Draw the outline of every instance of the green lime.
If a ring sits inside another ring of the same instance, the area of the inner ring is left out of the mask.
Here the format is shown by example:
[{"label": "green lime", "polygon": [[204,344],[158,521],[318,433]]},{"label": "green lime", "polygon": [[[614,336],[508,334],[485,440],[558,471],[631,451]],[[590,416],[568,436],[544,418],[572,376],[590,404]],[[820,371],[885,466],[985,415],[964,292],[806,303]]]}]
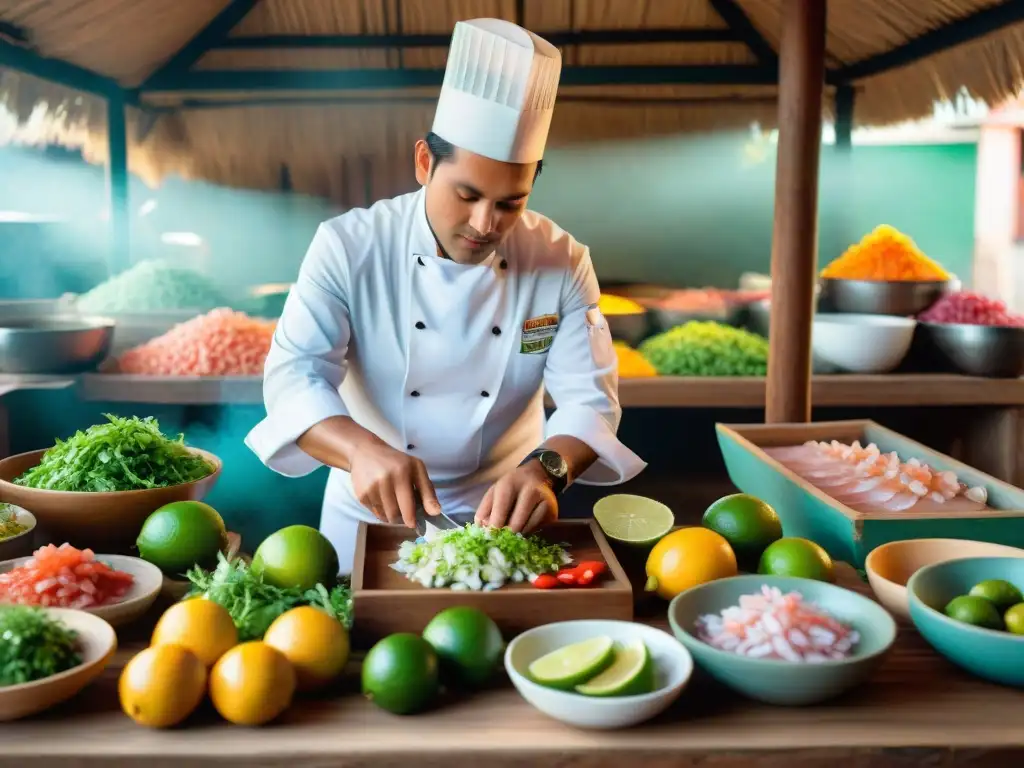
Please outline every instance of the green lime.
[{"label": "green lime", "polygon": [[996,630],[1004,630],[1003,618],[997,608],[988,600],[982,597],[967,595],[963,595],[952,599],[946,606],[944,611],[947,616],[957,621],[978,627]]},{"label": "green lime", "polygon": [[1003,617],[1006,629],[1011,633],[1017,635],[1024,635],[1024,601],[1008,608]]},{"label": "green lime", "polygon": [[1003,611],[1013,606],[1024,601],[1024,596],[1018,588],[1009,582],[1001,579],[993,579],[978,583],[970,590],[969,595],[984,598],[993,603],[998,610]]},{"label": "green lime", "polygon": [[647,648],[641,639],[616,650],[615,660],[608,668],[585,683],[574,686],[577,692],[585,695],[603,697],[637,695],[652,692],[655,687],[654,666]]},{"label": "green lime", "polygon": [[390,712],[401,715],[417,713],[430,705],[438,695],[440,687],[437,655],[428,642],[418,635],[411,633],[396,633],[384,638],[371,648],[364,660],[362,670],[362,693],[377,705]]},{"label": "green lime", "polygon": [[749,494],[733,494],[717,500],[703,514],[702,525],[720,534],[730,543],[740,563],[748,569],[754,568],[765,549],[783,536],[782,525],[776,512],[769,504]]},{"label": "green lime", "polygon": [[634,545],[651,545],[672,530],[675,523],[674,515],[671,509],[657,501],[645,497],[626,494],[615,494],[600,499],[595,505],[593,511],[594,517],[601,529],[609,539]]},{"label": "green lime", "polygon": [[804,538],[788,537],[777,540],[765,548],[759,563],[758,573],[762,574],[813,579],[829,583],[834,582],[834,570],[832,560],[826,551],[816,543]]},{"label": "green lime", "polygon": [[603,671],[615,661],[615,651],[612,639],[606,636],[598,636],[560,648],[541,657],[529,665],[528,674],[534,681],[542,685],[563,690],[571,690],[577,685],[589,680]]},{"label": "green lime", "polygon": [[293,525],[279,530],[265,539],[258,547],[252,560],[251,569],[254,574],[261,575],[266,583],[285,589],[294,588],[309,589],[320,583],[330,586],[337,578],[339,567],[338,555],[332,544],[316,529],[303,525]]},{"label": "green lime", "polygon": [[442,611],[431,620],[423,631],[423,638],[433,647],[439,658],[444,675],[466,686],[477,687],[485,685],[492,677],[501,660],[504,649],[504,642],[497,624],[484,612],[468,606],[457,606]]},{"label": "green lime", "polygon": [[160,507],[145,520],[136,542],[140,557],[155,565],[170,577],[183,577],[188,570],[197,565],[207,569],[216,566],[218,552],[227,548],[227,537],[225,525],[219,513],[207,504],[199,501],[177,501]]}]

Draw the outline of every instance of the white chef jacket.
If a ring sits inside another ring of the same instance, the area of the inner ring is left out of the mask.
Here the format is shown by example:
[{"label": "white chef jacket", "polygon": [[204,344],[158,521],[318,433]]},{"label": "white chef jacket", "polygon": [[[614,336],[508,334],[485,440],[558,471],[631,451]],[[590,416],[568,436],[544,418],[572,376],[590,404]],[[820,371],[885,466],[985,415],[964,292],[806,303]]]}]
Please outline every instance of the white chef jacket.
[{"label": "white chef jacket", "polygon": [[[616,357],[608,327],[597,308],[599,289],[588,249],[546,217],[527,210],[503,244],[479,265],[464,265],[440,257],[425,214],[424,189],[326,220],[318,227],[284,307],[265,366],[264,393],[267,416],[247,436],[246,443],[267,467],[287,477],[304,476],[321,466],[295,443],[307,429],[329,417],[346,415],[395,448],[422,459],[447,513],[474,513],[489,486],[552,435],[572,435],[590,445],[599,458],[577,481],[589,485],[614,485],[632,478],[647,465],[615,437],[622,412],[618,402]],[[319,526],[338,551],[342,572],[351,570],[358,521],[377,521],[356,499],[348,472],[331,468]],[[557,407],[545,424],[543,396],[545,387]]]}]

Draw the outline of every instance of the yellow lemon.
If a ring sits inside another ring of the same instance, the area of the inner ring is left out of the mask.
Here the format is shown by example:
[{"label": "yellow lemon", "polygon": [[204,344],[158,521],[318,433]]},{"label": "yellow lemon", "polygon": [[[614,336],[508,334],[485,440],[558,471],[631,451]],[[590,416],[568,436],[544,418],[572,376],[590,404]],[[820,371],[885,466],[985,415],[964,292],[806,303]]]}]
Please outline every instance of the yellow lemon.
[{"label": "yellow lemon", "polygon": [[645,590],[655,592],[664,599],[671,599],[685,590],[706,582],[737,575],[738,569],[736,556],[728,541],[719,533],[703,527],[692,527],[679,529],[662,537],[649,553],[646,565],[647,583]]},{"label": "yellow lemon", "polygon": [[252,726],[261,725],[275,719],[290,706],[296,689],[296,672],[284,654],[261,641],[251,641],[236,646],[225,653],[214,666],[210,674],[210,699],[222,717],[235,724]]},{"label": "yellow lemon", "polygon": [[193,599],[175,604],[166,610],[156,624],[151,641],[151,645],[179,644],[191,650],[209,668],[228,650],[239,643],[237,629],[227,609],[215,602],[205,599]]},{"label": "yellow lemon", "polygon": [[334,679],[342,672],[349,658],[350,646],[348,632],[340,622],[323,611],[311,606],[301,606],[292,609],[278,617],[265,632],[263,642],[284,654],[294,667],[299,691],[308,691],[323,687]]},{"label": "yellow lemon", "polygon": [[198,657],[188,649],[175,643],[146,648],[128,662],[120,675],[118,689],[122,710],[137,723],[154,728],[164,728],[177,725],[191,714],[201,702],[206,690],[207,670]]}]

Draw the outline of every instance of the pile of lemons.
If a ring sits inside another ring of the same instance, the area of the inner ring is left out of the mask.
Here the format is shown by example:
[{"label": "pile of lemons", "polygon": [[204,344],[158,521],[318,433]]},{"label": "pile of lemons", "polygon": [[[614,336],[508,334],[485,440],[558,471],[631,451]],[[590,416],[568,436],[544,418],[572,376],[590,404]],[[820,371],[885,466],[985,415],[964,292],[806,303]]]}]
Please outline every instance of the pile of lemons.
[{"label": "pile of lemons", "polygon": [[237,629],[225,607],[203,598],[192,598],[167,608],[156,624],[149,647],[136,654],[123,669],[118,688],[122,710],[137,723],[154,728],[166,728],[180,724],[194,712],[208,694],[213,707],[226,720],[237,725],[254,726],[271,722],[289,708],[296,693],[321,689],[340,675],[349,659],[350,645],[347,629],[329,614],[310,606],[296,607],[282,614],[270,626],[262,640],[239,643]]}]

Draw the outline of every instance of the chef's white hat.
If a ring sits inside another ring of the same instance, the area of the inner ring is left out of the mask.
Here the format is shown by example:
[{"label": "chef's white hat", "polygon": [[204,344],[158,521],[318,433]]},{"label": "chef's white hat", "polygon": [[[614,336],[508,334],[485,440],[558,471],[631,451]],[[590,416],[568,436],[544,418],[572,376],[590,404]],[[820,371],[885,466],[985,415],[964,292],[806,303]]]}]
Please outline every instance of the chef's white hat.
[{"label": "chef's white hat", "polygon": [[528,163],[542,159],[549,130],[561,68],[561,57],[558,49],[545,40],[515,24],[498,19],[483,18],[457,23],[454,30],[443,83],[432,129],[437,135],[456,146],[480,155],[504,162]]}]

